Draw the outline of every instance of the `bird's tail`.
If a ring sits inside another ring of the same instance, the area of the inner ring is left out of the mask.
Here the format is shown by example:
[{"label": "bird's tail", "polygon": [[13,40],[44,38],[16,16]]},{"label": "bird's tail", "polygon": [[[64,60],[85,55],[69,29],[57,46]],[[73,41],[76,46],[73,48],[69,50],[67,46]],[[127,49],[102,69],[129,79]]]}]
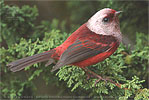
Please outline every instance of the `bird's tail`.
[{"label": "bird's tail", "polygon": [[36,54],[32,56],[26,57],[15,61],[8,64],[7,66],[9,66],[10,70],[14,72],[19,71],[25,68],[26,67],[39,62],[49,61],[47,60],[51,59],[51,55],[56,51],[54,49],[52,50],[38,54]]}]

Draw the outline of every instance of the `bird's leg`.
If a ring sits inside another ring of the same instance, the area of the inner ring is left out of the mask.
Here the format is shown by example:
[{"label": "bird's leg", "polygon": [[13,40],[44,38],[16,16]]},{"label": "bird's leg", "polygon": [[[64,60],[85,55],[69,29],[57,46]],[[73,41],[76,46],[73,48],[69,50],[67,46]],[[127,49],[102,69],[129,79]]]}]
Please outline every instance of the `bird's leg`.
[{"label": "bird's leg", "polygon": [[90,73],[94,76],[98,78],[95,82],[95,87],[97,83],[101,80],[105,81],[107,84],[107,80],[108,81],[114,84],[118,87],[121,88],[121,84],[116,83],[110,79],[108,78],[103,78],[99,75],[92,71],[86,68],[83,68],[85,71]]},{"label": "bird's leg", "polygon": [[87,76],[87,80],[88,80],[92,77],[95,77],[89,73],[88,72],[87,70],[83,68],[84,71]]}]

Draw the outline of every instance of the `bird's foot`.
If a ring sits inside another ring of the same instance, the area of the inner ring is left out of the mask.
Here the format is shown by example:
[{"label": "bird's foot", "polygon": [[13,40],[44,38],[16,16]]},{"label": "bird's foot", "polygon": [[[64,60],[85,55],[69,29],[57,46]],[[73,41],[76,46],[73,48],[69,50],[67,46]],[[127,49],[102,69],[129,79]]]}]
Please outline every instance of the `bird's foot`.
[{"label": "bird's foot", "polygon": [[113,81],[111,80],[107,77],[106,78],[102,78],[100,75],[96,75],[97,79],[95,82],[94,86],[96,87],[96,84],[101,80],[105,81],[106,85],[107,85],[107,81],[111,81],[109,82]]},{"label": "bird's foot", "polygon": [[95,87],[97,83],[101,80],[105,81],[107,85],[107,82],[108,78],[104,79],[106,78],[103,78],[99,75],[90,70],[86,68],[83,68],[87,76],[87,80],[88,80],[92,77],[98,78],[97,79],[95,82]]},{"label": "bird's foot", "polygon": [[[92,75],[92,77],[96,77],[98,79],[96,80],[94,85],[96,86],[97,83],[101,80],[105,81],[106,85],[107,84],[107,80],[108,81],[114,84],[120,88],[121,88],[121,84],[116,83],[107,77],[104,78],[92,71],[86,68],[82,68],[84,69],[86,74],[87,74],[87,79],[89,79]],[[89,74],[90,73],[92,74]]]}]

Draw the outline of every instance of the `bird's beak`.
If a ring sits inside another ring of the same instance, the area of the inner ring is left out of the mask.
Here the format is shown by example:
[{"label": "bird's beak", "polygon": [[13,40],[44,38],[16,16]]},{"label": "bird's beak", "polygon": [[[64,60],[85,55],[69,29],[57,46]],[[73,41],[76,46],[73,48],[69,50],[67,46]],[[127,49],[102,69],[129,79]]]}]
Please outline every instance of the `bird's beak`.
[{"label": "bird's beak", "polygon": [[124,11],[116,11],[115,13],[117,16],[122,12]]}]

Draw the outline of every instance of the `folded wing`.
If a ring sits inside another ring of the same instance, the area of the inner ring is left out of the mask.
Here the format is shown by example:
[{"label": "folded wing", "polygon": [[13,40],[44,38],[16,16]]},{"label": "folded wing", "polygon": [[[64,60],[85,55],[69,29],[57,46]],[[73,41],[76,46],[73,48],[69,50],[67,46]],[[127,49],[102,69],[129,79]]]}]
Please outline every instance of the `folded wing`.
[{"label": "folded wing", "polygon": [[99,37],[95,37],[91,39],[83,38],[79,38],[71,45],[67,48],[61,56],[59,60],[55,66],[53,67],[52,71],[54,71],[58,69],[62,66],[74,63],[81,61],[82,61],[91,57],[95,56],[99,54],[107,51],[114,45],[111,44],[114,44],[115,40],[115,38],[112,38],[108,36],[106,37],[110,39],[109,40],[108,42],[107,40],[109,39],[106,39],[105,40],[106,35],[104,38],[100,38],[100,35]]}]

